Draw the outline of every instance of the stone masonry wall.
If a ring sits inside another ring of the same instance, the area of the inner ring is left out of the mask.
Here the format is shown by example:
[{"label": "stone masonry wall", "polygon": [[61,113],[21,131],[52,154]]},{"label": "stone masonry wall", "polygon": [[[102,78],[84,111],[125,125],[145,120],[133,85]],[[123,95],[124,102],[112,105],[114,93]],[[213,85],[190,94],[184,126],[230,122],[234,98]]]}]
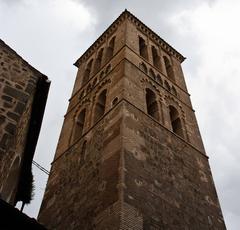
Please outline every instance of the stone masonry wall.
[{"label": "stone masonry wall", "polygon": [[62,230],[68,229],[70,230],[74,229],[91,230],[95,229],[108,230],[119,229],[120,220],[119,185],[119,179],[121,144],[121,134],[122,116],[120,107],[110,110],[105,117],[98,122],[91,130],[72,146],[61,156],[53,162],[50,175],[39,215],[38,220],[48,228]]},{"label": "stone masonry wall", "polygon": [[[124,170],[125,174],[124,187],[124,201],[134,209],[138,216],[142,218],[143,225],[136,229],[167,229],[192,230],[213,229],[215,230],[226,229],[224,223],[209,166],[207,157],[196,149],[162,126],[158,124],[155,120],[138,110],[137,108],[126,102],[124,106],[123,131],[124,161]],[[128,215],[125,221],[131,222],[130,215]]]},{"label": "stone masonry wall", "polygon": [[[3,191],[13,161],[19,156],[20,161],[18,166],[20,166],[21,159],[24,147],[28,124],[31,112],[31,106],[39,73],[35,70],[26,62],[1,40],[0,43],[0,117],[0,187]],[[11,185],[16,186],[18,178],[16,178],[16,183]]]}]

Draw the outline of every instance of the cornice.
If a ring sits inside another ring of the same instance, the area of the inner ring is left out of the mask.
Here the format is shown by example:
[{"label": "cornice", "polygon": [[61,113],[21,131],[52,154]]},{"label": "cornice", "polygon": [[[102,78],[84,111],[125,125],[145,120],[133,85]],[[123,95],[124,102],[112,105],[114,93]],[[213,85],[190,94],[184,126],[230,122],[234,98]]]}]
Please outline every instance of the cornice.
[{"label": "cornice", "polygon": [[98,49],[107,38],[116,30],[118,25],[119,25],[126,19],[130,20],[133,24],[134,23],[139,30],[150,37],[153,40],[160,45],[161,48],[168,53],[174,56],[181,62],[185,61],[185,57],[182,55],[164,40],[147,26],[135,16],[127,10],[124,10],[120,15],[100,36],[83,54],[74,64],[75,66],[79,67],[80,64],[87,59],[94,53],[96,49]]},{"label": "cornice", "polygon": [[83,55],[73,64],[77,67],[79,67],[80,64],[87,59],[94,53],[96,49],[98,49],[103,42],[117,29],[117,26],[121,24],[124,20],[126,16],[126,11],[123,11],[120,16],[106,29],[92,45],[83,53]]},{"label": "cornice", "polygon": [[175,49],[163,39],[157,34],[153,31],[141,21],[135,16],[131,13],[128,11],[126,10],[123,12],[127,14],[127,18],[133,23],[134,23],[139,30],[150,37],[151,39],[160,45],[160,47],[168,53],[174,56],[182,63],[186,58]]}]

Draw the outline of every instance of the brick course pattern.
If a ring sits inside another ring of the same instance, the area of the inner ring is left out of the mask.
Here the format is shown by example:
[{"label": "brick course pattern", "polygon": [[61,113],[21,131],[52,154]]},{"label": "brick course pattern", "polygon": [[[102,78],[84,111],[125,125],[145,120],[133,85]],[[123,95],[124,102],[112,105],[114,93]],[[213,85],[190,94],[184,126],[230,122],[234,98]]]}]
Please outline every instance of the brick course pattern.
[{"label": "brick course pattern", "polygon": [[[99,230],[155,229],[178,230],[226,229],[219,204],[208,161],[204,148],[181,68],[181,63],[184,57],[130,13],[126,10],[119,17],[74,64],[79,67],[73,92],[65,118],[38,219],[42,223],[50,229],[62,230],[66,229]],[[145,41],[146,47],[139,42],[139,36]]]}]

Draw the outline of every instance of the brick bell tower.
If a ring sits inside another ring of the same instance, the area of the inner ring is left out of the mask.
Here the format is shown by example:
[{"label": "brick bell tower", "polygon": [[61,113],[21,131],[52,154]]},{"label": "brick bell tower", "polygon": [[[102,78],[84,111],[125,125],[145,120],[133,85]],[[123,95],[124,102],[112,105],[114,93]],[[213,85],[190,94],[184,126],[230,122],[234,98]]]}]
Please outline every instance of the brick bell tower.
[{"label": "brick bell tower", "polygon": [[38,218],[40,222],[50,229],[65,230],[79,229],[84,230],[100,229],[105,230],[132,229],[197,230],[214,229],[219,230],[226,229],[208,162],[189,95],[187,91],[181,66],[184,57],[128,11],[124,11],[79,59],[75,64],[78,70],[74,88],[64,122],[44,197]]}]

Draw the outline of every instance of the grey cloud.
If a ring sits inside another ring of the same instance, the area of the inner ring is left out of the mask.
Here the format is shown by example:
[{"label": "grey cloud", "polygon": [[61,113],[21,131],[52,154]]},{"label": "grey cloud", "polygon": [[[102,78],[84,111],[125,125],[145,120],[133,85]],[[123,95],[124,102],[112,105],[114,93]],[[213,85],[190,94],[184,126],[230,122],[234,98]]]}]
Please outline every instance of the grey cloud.
[{"label": "grey cloud", "polygon": [[[21,15],[22,20],[16,29],[11,22],[20,19],[10,11],[1,12],[0,19],[10,19],[2,24],[0,20],[1,37],[31,64],[38,69],[49,76],[52,81],[50,92],[42,129],[36,153],[35,160],[48,169],[53,158],[63,119],[71,92],[76,73],[76,68],[72,66],[75,61],[116,18],[126,8],[184,55],[188,59],[183,63],[184,71],[190,92],[193,96],[193,105],[196,110],[207,152],[210,157],[210,161],[226,221],[229,229],[236,230],[239,224],[240,208],[236,200],[240,191],[239,178],[240,171],[233,162],[239,160],[239,150],[238,139],[240,135],[239,131],[232,132],[233,128],[227,119],[236,119],[235,129],[239,130],[239,121],[233,113],[240,114],[239,108],[235,108],[239,97],[232,101],[233,96],[230,91],[225,91],[225,85],[219,78],[219,85],[214,84],[210,85],[210,81],[199,86],[200,79],[205,77],[198,74],[198,69],[201,64],[202,54],[198,52],[201,41],[201,35],[197,36],[191,33],[179,34],[176,26],[170,23],[171,17],[186,10],[191,10],[206,2],[212,8],[217,1],[206,0],[160,1],[126,0],[116,1],[104,0],[100,1],[92,0],[73,0],[84,5],[91,13],[92,17],[97,19],[97,24],[82,32],[73,28],[67,28],[55,21],[51,23],[52,17],[49,13],[44,15],[44,25],[40,14],[32,19],[32,27],[29,22],[29,16]],[[38,169],[34,169],[36,184],[36,198],[32,205],[27,207],[25,211],[32,216],[36,216],[46,178]],[[0,11],[2,6],[21,6],[25,1],[11,0],[0,0]],[[29,8],[24,13],[29,13]],[[225,103],[220,103],[219,98]],[[43,6],[46,1],[42,1]]]}]

